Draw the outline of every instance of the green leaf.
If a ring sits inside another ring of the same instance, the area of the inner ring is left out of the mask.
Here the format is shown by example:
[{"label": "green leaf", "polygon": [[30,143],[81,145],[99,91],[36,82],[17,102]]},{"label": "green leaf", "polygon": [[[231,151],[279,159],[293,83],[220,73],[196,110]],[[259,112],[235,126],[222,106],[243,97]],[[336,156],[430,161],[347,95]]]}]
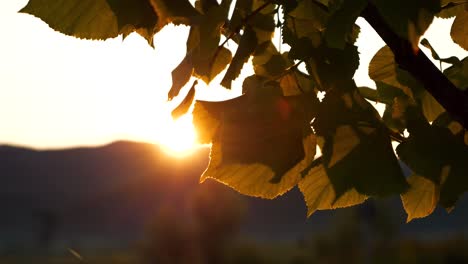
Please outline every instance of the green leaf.
[{"label": "green leaf", "polygon": [[308,217],[318,210],[327,210],[352,206],[362,203],[367,199],[367,196],[360,194],[354,189],[352,189],[343,194],[341,197],[337,198],[335,192],[326,172],[326,171],[322,164],[311,169],[304,178],[300,181],[298,185],[304,197],[308,210]]},{"label": "green leaf", "polygon": [[401,199],[405,210],[408,216],[407,223],[416,218],[423,218],[431,214],[435,209],[437,205],[439,198],[439,190],[437,186],[431,181],[425,178],[415,174],[413,174],[407,179],[410,186],[409,190],[401,195]]},{"label": "green leaf", "polygon": [[[278,182],[272,182],[273,178],[277,177],[275,172],[268,166],[260,162],[242,162],[226,161],[225,151],[223,151],[223,143],[216,141],[213,142],[210,155],[210,163],[207,169],[203,174],[200,180],[202,182],[209,178],[214,179],[229,186],[242,194],[269,199],[272,199],[287,192],[298,183],[301,178],[301,173],[312,161],[315,154],[315,135],[309,135],[303,139],[304,157],[302,160],[298,160],[293,166],[282,175]],[[293,153],[285,151],[286,153],[277,152],[277,160],[282,162],[286,159],[291,159],[286,155]],[[244,145],[247,150],[249,148]]]},{"label": "green leaf", "polygon": [[[117,14],[113,10],[110,4],[105,0],[59,0],[55,1],[41,0],[30,0],[27,4],[20,12],[33,15],[41,19],[45,22],[52,28],[64,34],[80,38],[93,39],[104,39],[116,37],[121,33],[122,25],[119,27]],[[155,25],[157,21],[157,17],[151,8],[143,8],[150,6],[149,1],[135,1],[135,5],[147,10],[151,11],[145,20],[153,21],[152,24]],[[134,20],[132,24],[137,24],[140,22]],[[122,1],[127,4],[134,1]]]},{"label": "green leaf", "polygon": [[377,196],[385,196],[402,193],[406,190],[407,185],[398,162],[393,152],[388,134],[378,129],[368,132],[363,132],[359,129],[354,129],[350,126],[341,126],[337,130],[333,138],[325,138],[325,144],[323,150],[323,155],[327,172],[337,195],[339,197],[354,188],[361,194]]},{"label": "green leaf", "polygon": [[454,42],[461,46],[463,49],[468,50],[468,30],[466,26],[468,23],[468,10],[464,9],[466,10],[464,10],[458,14],[453,23],[450,34]]},{"label": "green leaf", "polygon": [[187,113],[194,100],[195,96],[195,86],[197,85],[197,81],[196,79],[193,83],[191,88],[184,99],[182,101],[172,112],[171,114],[173,119],[176,119],[183,115]]},{"label": "green leaf", "polygon": [[340,7],[337,11],[332,14],[328,21],[326,29],[324,35],[324,37],[329,47],[334,48],[342,49],[344,48],[349,36],[353,31],[356,19],[357,19],[361,12],[366,6],[368,2],[367,0],[346,0],[348,1],[343,1]]},{"label": "green leaf", "polygon": [[424,33],[432,22],[434,15],[440,11],[440,0],[412,0],[414,1],[398,0],[389,1],[387,0],[372,0],[373,4],[377,7],[379,12],[392,29],[395,32],[402,37],[410,41],[415,51],[418,50],[419,39]]},{"label": "green leaf", "polygon": [[272,198],[283,193],[296,184],[300,177],[300,173],[312,162],[315,152],[315,136],[311,134],[309,123],[312,118],[312,113],[310,109],[310,98],[306,95],[287,97],[282,96],[273,90],[274,86],[266,86],[262,89],[257,89],[240,97],[222,102],[209,102],[197,101],[194,110],[194,121],[201,142],[213,142],[210,164],[202,179],[209,177],[216,179],[229,185],[241,193],[268,198]]},{"label": "green leaf", "polygon": [[361,194],[379,196],[385,196],[403,192],[408,187],[392,148],[388,132],[382,125],[374,108],[351,86],[348,93],[327,93],[321,104],[313,125],[318,136],[323,137],[325,143],[321,146],[323,157],[323,164],[338,198],[353,188]]},{"label": "green leaf", "polygon": [[80,38],[104,40],[103,39],[116,37],[121,34],[125,36],[135,31],[145,38],[152,47],[153,35],[168,23],[189,23],[192,17],[198,14],[188,1],[184,0],[168,1],[170,0],[137,0],[133,1],[127,0],[58,0],[53,2],[45,0],[30,0],[28,3],[20,12],[31,14],[38,17],[44,21],[52,28],[64,34]]}]

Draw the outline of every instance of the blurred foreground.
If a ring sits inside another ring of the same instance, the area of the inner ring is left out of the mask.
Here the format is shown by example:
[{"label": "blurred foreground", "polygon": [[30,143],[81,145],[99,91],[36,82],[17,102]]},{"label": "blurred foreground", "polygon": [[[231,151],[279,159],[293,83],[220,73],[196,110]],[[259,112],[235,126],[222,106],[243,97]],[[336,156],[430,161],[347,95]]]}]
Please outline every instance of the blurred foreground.
[{"label": "blurred foreground", "polygon": [[169,158],[154,145],[126,142],[119,142],[100,148],[89,148],[52,151],[37,151],[0,145],[0,263],[204,263],[208,264],[233,263],[468,263],[468,198],[461,199],[455,210],[449,214],[439,208],[432,216],[405,224],[405,216],[398,197],[384,200],[371,200],[360,206],[334,211],[318,212],[307,219],[305,206],[300,193],[295,189],[280,198],[271,201],[242,196],[223,185],[212,181],[198,184],[198,178],[207,164],[208,151],[203,149],[184,159]]}]

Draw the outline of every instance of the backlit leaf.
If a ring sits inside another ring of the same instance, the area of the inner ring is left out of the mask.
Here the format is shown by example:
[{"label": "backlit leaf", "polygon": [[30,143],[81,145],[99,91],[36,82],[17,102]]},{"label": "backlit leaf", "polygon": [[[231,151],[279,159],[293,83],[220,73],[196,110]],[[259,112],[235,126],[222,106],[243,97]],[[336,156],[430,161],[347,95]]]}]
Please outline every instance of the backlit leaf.
[{"label": "backlit leaf", "polygon": [[[157,32],[158,31],[167,24],[172,23],[177,25],[180,24],[188,24],[191,20],[191,19],[199,14],[191,4],[188,0],[150,0],[151,4],[158,15],[159,19],[158,20]],[[112,0],[117,1],[119,0]]]},{"label": "backlit leaf", "polygon": [[205,82],[209,83],[215,77],[228,66],[232,59],[232,54],[230,50],[224,47],[222,47],[216,55],[216,57],[212,63],[211,68],[211,72],[209,76],[209,78],[204,78]]},{"label": "backlit leaf", "polygon": [[422,218],[427,216],[431,214],[435,209],[437,205],[439,197],[439,191],[435,184],[431,181],[427,179],[416,174],[412,174],[407,180],[411,187],[406,192],[401,195],[401,199],[405,210],[407,214],[407,223],[416,218]]},{"label": "backlit leaf", "polygon": [[256,89],[240,97],[222,102],[206,102],[196,101],[194,112],[194,123],[203,142],[211,141],[213,143],[210,164],[202,179],[209,177],[214,178],[231,186],[242,193],[268,198],[272,198],[285,192],[297,183],[301,173],[311,162],[315,153],[315,136],[311,134],[309,123],[312,118],[309,97],[305,95],[285,97],[272,90],[275,86],[265,86],[264,88]]},{"label": "backlit leaf", "polygon": [[392,52],[388,46],[385,46],[381,49],[380,49],[372,59],[369,65],[369,74],[370,78],[377,82],[385,84],[389,86],[401,89],[408,97],[413,98],[423,92],[424,90],[421,83],[413,77],[406,71],[399,68],[396,63]]},{"label": "backlit leaf", "polygon": [[[207,169],[203,174],[200,180],[202,182],[209,178],[214,179],[227,185],[239,192],[247,195],[269,199],[272,199],[288,191],[297,184],[301,177],[300,172],[306,168],[312,161],[315,154],[315,135],[310,135],[303,139],[303,145],[305,152],[304,158],[284,174],[278,182],[271,182],[275,176],[275,172],[267,166],[261,163],[226,162],[223,155],[222,144],[215,141],[212,146],[210,156],[210,163]],[[279,158],[288,158],[278,152]]]},{"label": "backlit leaf", "polygon": [[43,0],[30,0],[28,3],[20,12],[28,13],[38,17],[44,21],[52,28],[64,34],[81,38],[102,40],[116,37],[121,34],[125,37],[135,31],[146,39],[150,45],[152,45],[153,35],[163,27],[169,23],[182,23],[186,24],[190,22],[191,18],[198,14],[188,1],[184,0],[169,1],[169,0],[95,0],[59,0],[55,1]]},{"label": "backlit leaf", "polygon": [[311,169],[304,178],[300,181],[298,185],[304,197],[308,210],[308,217],[318,210],[327,210],[352,206],[362,203],[367,199],[367,196],[360,194],[354,189],[348,191],[338,198],[328,177],[325,169],[321,164]]},{"label": "backlit leaf", "polygon": [[[119,27],[117,14],[113,10],[110,4],[105,0],[79,0],[81,1],[63,0],[52,1],[46,0],[30,0],[28,3],[20,12],[31,14],[41,19],[45,22],[52,28],[64,34],[80,38],[93,39],[104,39],[117,37],[120,33],[121,25]],[[157,16],[151,9],[147,18],[154,26],[157,22]],[[135,1],[137,6],[149,6],[149,2],[145,0],[143,1]],[[136,24],[139,22],[134,20],[132,24]]]}]

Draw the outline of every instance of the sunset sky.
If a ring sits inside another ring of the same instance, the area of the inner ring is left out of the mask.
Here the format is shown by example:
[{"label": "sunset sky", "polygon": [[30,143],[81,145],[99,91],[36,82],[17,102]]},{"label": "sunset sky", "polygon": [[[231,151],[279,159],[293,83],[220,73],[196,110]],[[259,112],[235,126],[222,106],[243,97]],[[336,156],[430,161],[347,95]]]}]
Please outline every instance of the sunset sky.
[{"label": "sunset sky", "polygon": [[[165,144],[177,148],[189,147],[194,137],[189,115],[176,122],[171,120],[170,113],[176,102],[166,103],[167,93],[171,85],[171,71],[184,56],[188,27],[168,26],[155,36],[155,50],[148,46],[145,40],[136,34],[131,34],[124,42],[120,37],[103,41],[81,40],[66,36],[52,30],[42,21],[29,15],[16,13],[26,4],[27,0],[2,0],[0,4],[0,144],[11,144],[39,148],[59,148],[77,146],[101,145],[117,140],[131,140]],[[359,86],[374,86],[373,82],[367,77],[367,65],[374,53],[383,46],[383,42],[363,20],[359,19],[362,31],[357,43],[361,54],[361,65],[354,78]],[[468,54],[450,41],[449,30],[452,20],[442,20],[438,19],[428,31],[426,35],[441,57],[455,55],[461,58]],[[235,81],[233,92],[227,91],[219,86],[220,75],[210,87],[197,86],[198,99],[218,100],[239,95],[242,77]],[[251,74],[251,67],[244,67],[243,76]]]}]

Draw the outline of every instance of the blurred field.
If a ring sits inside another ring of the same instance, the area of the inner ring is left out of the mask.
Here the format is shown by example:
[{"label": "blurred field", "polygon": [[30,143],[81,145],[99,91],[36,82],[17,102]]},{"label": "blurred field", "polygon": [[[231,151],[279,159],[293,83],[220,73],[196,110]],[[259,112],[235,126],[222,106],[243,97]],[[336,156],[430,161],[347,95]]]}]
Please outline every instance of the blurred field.
[{"label": "blurred field", "polygon": [[[350,246],[351,241],[339,241],[334,238],[324,238],[319,240],[309,241],[297,241],[293,243],[250,242],[246,241],[233,243],[229,248],[224,249],[221,258],[215,263],[240,264],[265,264],[269,263],[277,264],[336,263],[367,263],[438,264],[458,264],[468,263],[468,241],[457,239],[430,243],[410,240],[400,241],[390,245],[376,244],[367,249],[357,242],[354,246]],[[93,263],[100,264],[131,264],[140,263],[144,264],[167,263],[214,263],[207,260],[199,262],[192,259],[187,262],[172,262],[166,258],[159,259],[155,254],[150,258],[141,248],[130,250],[107,250],[82,252],[79,257],[69,251],[50,255],[36,254],[1,256],[0,264],[26,264],[33,263],[56,264]]]}]

